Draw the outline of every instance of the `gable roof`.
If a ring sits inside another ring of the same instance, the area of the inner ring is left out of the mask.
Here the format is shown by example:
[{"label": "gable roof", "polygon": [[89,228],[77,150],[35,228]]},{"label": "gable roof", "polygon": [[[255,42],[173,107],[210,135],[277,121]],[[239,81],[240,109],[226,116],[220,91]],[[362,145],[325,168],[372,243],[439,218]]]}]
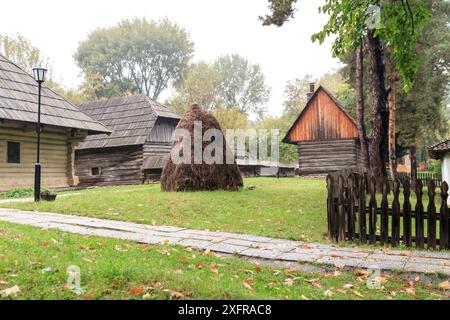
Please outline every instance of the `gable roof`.
[{"label": "gable roof", "polygon": [[282,141],[282,142],[290,144],[295,144],[295,142],[291,141],[289,137],[291,133],[301,119],[303,115],[304,115],[311,105],[311,103],[317,96],[321,91],[325,93],[328,97],[330,97],[337,107],[350,121],[353,124],[357,127],[356,121],[347,113],[341,104],[327,89],[322,86],[319,86],[315,92],[313,94],[308,100],[305,106],[296,119],[291,127],[290,127]]},{"label": "gable roof", "polygon": [[450,151],[450,138],[443,140],[433,145],[428,147],[428,152],[431,158],[435,159],[439,159],[445,154]]},{"label": "gable roof", "polygon": [[168,109],[164,106],[152,100],[145,95],[133,95],[101,100],[92,101],[81,104],[79,108],[94,119],[102,123],[112,129],[113,133],[109,135],[101,134],[87,137],[85,141],[80,144],[77,149],[90,149],[145,144],[158,117],[180,120],[179,116]]},{"label": "gable roof", "polygon": [[[0,119],[37,123],[38,102],[38,85],[34,78],[19,67],[1,55],[0,56]],[[41,116],[41,123],[45,125],[49,125],[68,128],[87,130],[89,134],[108,133],[111,131],[100,123],[94,120],[82,112],[71,103],[50,89],[42,85]]]}]

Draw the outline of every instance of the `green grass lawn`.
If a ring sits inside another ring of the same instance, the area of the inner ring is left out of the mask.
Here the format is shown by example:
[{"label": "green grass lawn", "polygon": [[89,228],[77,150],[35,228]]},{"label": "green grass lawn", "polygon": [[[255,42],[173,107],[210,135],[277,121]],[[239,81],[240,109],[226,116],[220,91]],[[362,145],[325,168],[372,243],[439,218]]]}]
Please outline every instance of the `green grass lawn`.
[{"label": "green grass lawn", "polygon": [[[1,206],[32,210],[63,213],[129,221],[148,224],[181,226],[188,228],[218,230],[317,242],[327,241],[325,235],[327,231],[326,208],[326,180],[290,178],[250,178],[244,180],[245,188],[238,192],[228,192],[222,191],[206,192],[172,193],[161,192],[159,185],[142,185],[100,188],[71,192],[77,195],[58,198],[55,202],[27,203],[15,203]],[[252,186],[256,188],[252,190],[247,188]]]},{"label": "green grass lawn", "polygon": [[[252,264],[235,258],[222,258],[207,252],[203,252],[177,247],[143,245],[119,240],[75,235],[52,230],[46,230],[0,222],[0,291],[4,299],[202,299],[449,299],[448,293],[438,287],[438,283],[429,285],[408,281],[398,275],[383,275],[383,288],[379,290],[370,290],[366,287],[365,274],[361,270],[350,272],[341,270],[334,273],[306,273],[290,269],[277,270]],[[84,292],[79,296],[71,292],[66,285],[68,275],[66,271],[70,265],[77,265],[81,271],[81,286]],[[19,288],[17,295],[4,295],[4,289]]]}]

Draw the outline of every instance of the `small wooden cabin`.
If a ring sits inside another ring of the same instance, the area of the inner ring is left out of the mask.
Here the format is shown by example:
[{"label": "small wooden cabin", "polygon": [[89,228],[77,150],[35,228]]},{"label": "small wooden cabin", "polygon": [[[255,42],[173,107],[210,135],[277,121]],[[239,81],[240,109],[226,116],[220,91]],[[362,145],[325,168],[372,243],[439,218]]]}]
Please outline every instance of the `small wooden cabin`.
[{"label": "small wooden cabin", "polygon": [[131,184],[137,184],[147,182],[158,181],[166,160],[171,150],[172,134],[178,124],[180,117],[163,106],[144,95],[135,95],[87,102],[79,106],[82,111],[99,121],[113,130],[111,135],[100,134],[89,137],[77,147],[75,164],[76,172],[80,180],[80,185],[87,186],[97,186]]},{"label": "small wooden cabin", "polygon": [[[442,180],[450,184],[450,138],[448,138],[428,147],[428,151],[429,155],[432,159],[441,160],[441,164]],[[450,197],[448,201],[450,205]]]},{"label": "small wooden cabin", "polygon": [[297,145],[298,151],[299,171],[300,175],[323,175],[335,171],[363,166],[363,162],[361,158],[359,136],[356,122],[343,108],[333,95],[321,86],[317,90],[313,90],[315,85],[311,84],[307,104],[285,136],[282,142]]},{"label": "small wooden cabin", "polygon": [[[38,107],[38,86],[34,78],[15,64],[0,55],[0,191],[16,188],[32,188],[34,184],[34,168],[36,160],[37,140],[36,127]],[[41,118],[41,143],[40,160],[42,168],[42,188],[57,188],[77,185],[78,180],[74,173],[74,149],[87,135],[102,133],[111,133],[108,129],[82,112],[69,102],[53,91],[43,85],[42,89]]]}]

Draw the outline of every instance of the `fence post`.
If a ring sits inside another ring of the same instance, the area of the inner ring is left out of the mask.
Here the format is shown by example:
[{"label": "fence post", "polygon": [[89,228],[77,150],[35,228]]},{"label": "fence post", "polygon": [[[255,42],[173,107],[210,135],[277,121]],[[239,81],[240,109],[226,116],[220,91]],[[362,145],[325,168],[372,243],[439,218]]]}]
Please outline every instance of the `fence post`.
[{"label": "fence post", "polygon": [[355,195],[355,191],[354,193],[355,187],[354,178],[352,174],[350,174],[347,179],[347,205],[346,207],[347,211],[347,220],[348,236],[348,240],[352,242],[355,238],[355,200],[354,202]]},{"label": "fence post", "polygon": [[365,243],[367,242],[366,231],[366,203],[365,198],[366,184],[366,180],[364,175],[359,176],[359,196],[358,200],[359,200],[358,204],[359,222],[359,238],[361,243]]},{"label": "fence post", "polygon": [[440,219],[440,248],[443,249],[448,249],[449,247],[449,209],[447,203],[449,187],[447,183],[448,182],[443,181],[441,185],[441,196]]},{"label": "fence post", "polygon": [[372,244],[376,243],[376,233],[377,211],[376,189],[376,181],[374,177],[372,176],[369,181],[370,202],[369,203],[369,240],[370,244]]},{"label": "fence post", "polygon": [[382,191],[381,212],[381,245],[384,245],[389,243],[389,211],[388,213],[389,207],[388,200],[389,186],[388,182],[386,178],[384,178],[382,182]]},{"label": "fence post", "polygon": [[345,231],[346,227],[345,220],[345,181],[343,176],[339,174],[338,181],[338,191],[339,203],[338,201],[339,206],[338,217],[338,233],[337,237],[338,242],[342,242],[345,241]]},{"label": "fence post", "polygon": [[427,248],[436,249],[436,217],[435,194],[435,188],[436,188],[434,180],[432,178],[428,184],[428,192],[429,202],[427,208]]},{"label": "fence post", "polygon": [[334,219],[335,215],[335,211],[334,204],[335,196],[333,192],[334,186],[334,181],[333,177],[330,173],[327,177],[327,186],[328,194],[327,203],[328,235],[329,240],[334,241],[335,241],[335,233],[334,235],[335,221]]},{"label": "fence post", "polygon": [[405,244],[407,247],[411,247],[412,243],[412,218],[410,198],[411,192],[411,185],[408,179],[403,184],[404,203],[403,204],[403,240]]},{"label": "fence post", "polygon": [[424,209],[422,201],[423,191],[423,184],[421,180],[418,180],[416,184],[416,194],[417,202],[415,212],[416,210],[416,218],[415,216],[416,222],[415,226],[416,234],[416,238],[415,240],[417,249],[418,248],[423,248],[424,246]]},{"label": "fence post", "polygon": [[392,245],[394,246],[398,246],[400,241],[400,204],[399,200],[400,188],[400,184],[398,180],[393,181],[393,194],[394,198],[392,204],[392,232],[391,230],[392,236]]}]

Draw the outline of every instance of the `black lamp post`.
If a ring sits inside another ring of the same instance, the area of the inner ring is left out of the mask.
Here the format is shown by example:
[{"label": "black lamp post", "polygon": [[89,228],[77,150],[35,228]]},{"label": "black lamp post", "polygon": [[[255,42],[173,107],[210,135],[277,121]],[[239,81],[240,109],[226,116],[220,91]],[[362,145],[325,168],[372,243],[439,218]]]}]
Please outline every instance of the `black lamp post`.
[{"label": "black lamp post", "polygon": [[40,201],[41,181],[41,175],[40,152],[40,144],[41,122],[41,90],[42,84],[45,80],[47,69],[43,68],[34,68],[33,71],[34,77],[38,84],[38,119],[36,128],[37,134],[37,154],[35,168],[34,194],[34,198],[35,202]]}]

